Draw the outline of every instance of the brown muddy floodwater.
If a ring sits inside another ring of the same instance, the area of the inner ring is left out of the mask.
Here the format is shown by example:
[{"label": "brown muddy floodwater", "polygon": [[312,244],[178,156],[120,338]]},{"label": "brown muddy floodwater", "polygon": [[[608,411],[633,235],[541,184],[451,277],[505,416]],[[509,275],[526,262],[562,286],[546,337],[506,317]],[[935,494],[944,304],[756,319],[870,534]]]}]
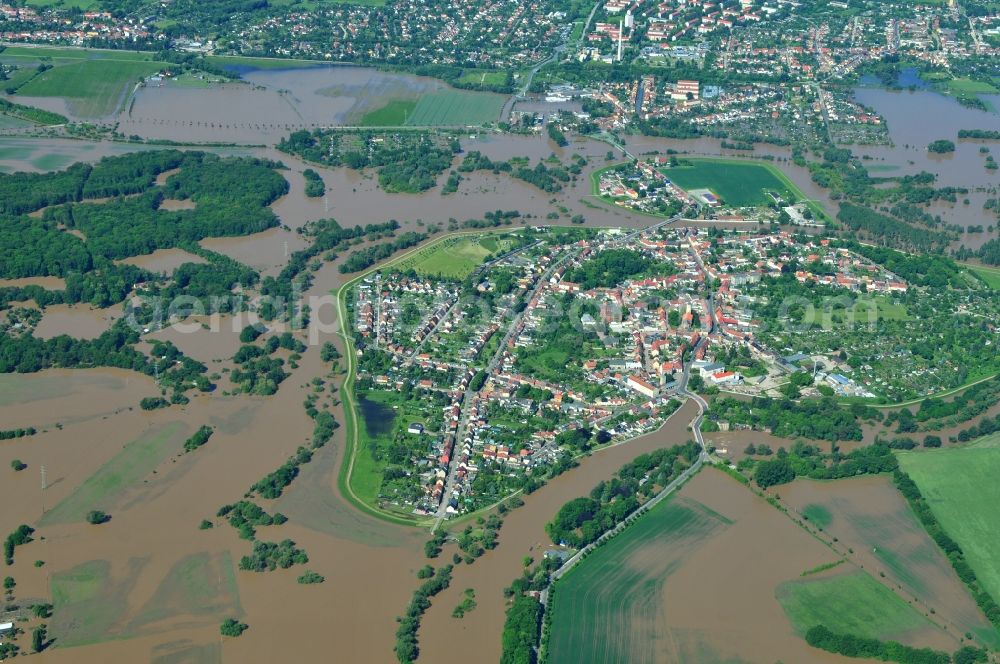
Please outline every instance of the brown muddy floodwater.
[{"label": "brown muddy floodwater", "polygon": [[82,303],[71,305],[53,305],[46,308],[41,319],[34,332],[34,336],[43,339],[47,339],[62,335],[67,335],[78,338],[91,339],[96,338],[109,329],[123,314],[121,305],[117,305],[104,309],[96,309]]},{"label": "brown muddy floodwater", "polygon": [[[131,106],[118,117],[121,132],[150,138],[186,141],[210,141],[250,143],[275,143],[293,130],[323,126],[359,125],[365,113],[380,108],[392,100],[414,100],[424,94],[448,90],[448,86],[437,79],[382,71],[365,67],[319,65],[315,67],[279,70],[259,70],[245,73],[242,81],[202,88],[185,88],[168,85],[143,87],[137,93]],[[500,99],[499,94],[477,93]]]},{"label": "brown muddy floodwater", "polygon": [[[214,394],[191,394],[190,404],[145,413],[138,401],[160,392],[151,377],[103,370],[0,377],[0,422],[43,429],[36,437],[0,442],[0,467],[19,457],[29,468],[0,483],[0,532],[9,532],[20,523],[40,524],[35,541],[18,550],[11,573],[18,579],[17,599],[48,598],[68,572],[101,570],[98,596],[56,612],[49,632],[59,640],[42,658],[54,662],[228,662],[295,661],[394,662],[395,623],[419,583],[414,573],[427,562],[422,549],[428,532],[375,520],[347,504],[337,490],[337,476],[343,461],[344,429],[338,430],[277,501],[259,501],[267,511],[288,514],[290,522],[258,530],[263,540],[293,539],[309,553],[309,564],[262,575],[234,570],[251,546],[214,515],[220,506],[236,501],[311,438],[313,425],[301,406],[315,378],[328,377],[318,347],[333,335],[324,332],[303,354],[299,366],[272,397],[226,396],[227,379]],[[474,218],[496,210],[520,210],[528,224],[563,223],[581,213],[589,226],[640,227],[656,220],[605,205],[591,196],[589,173],[605,165],[606,143],[578,138],[563,150],[543,136],[499,138],[478,132],[462,138],[464,150],[480,150],[494,159],[586,156],[591,163],[576,180],[554,195],[503,175],[469,173],[455,194],[442,197],[439,186],[418,195],[384,193],[374,174],[312,166],[270,148],[218,149],[222,154],[249,154],[284,161],[292,192],[272,205],[283,226],[243,238],[208,238],[201,244],[274,275],[305,242],[295,231],[308,221],[332,216],[346,226],[397,219],[407,231]],[[703,629],[724,652],[740,638],[753,658],[773,654],[765,640],[772,630],[785,661],[822,661],[793,634],[772,597],[775,584],[827,559],[818,554],[828,550],[736,483],[704,472],[683,491],[739,521],[719,540],[708,541],[704,560],[678,579],[684,593],[664,599],[680,617],[675,629]],[[469,566],[457,565],[451,587],[435,600],[420,629],[421,661],[438,663],[498,660],[505,605],[501,590],[520,574],[525,554],[538,558],[549,543],[543,527],[565,501],[583,495],[639,453],[687,441],[695,407],[687,403],[660,431],[594,454],[526,499],[524,506],[507,514],[497,547]],[[245,84],[187,92],[144,89],[120,131],[167,138],[272,142],[289,133],[285,126],[347,118],[430,82],[367,70],[324,68],[294,72],[259,72],[250,76],[264,91]],[[48,170],[140,147],[55,139],[5,139],[0,170]],[[242,322],[223,316],[216,332],[210,320],[195,319],[193,333],[171,328],[154,332],[218,372],[238,347]],[[35,334],[44,339],[62,333],[91,338],[108,328],[121,307],[97,312],[81,305],[48,307]],[[326,295],[347,278],[335,269],[344,256],[316,271],[309,295]],[[169,271],[190,257],[174,249],[130,260],[156,271]],[[219,640],[218,624],[225,615],[238,616],[251,627],[240,639]],[[325,198],[305,198],[303,168],[317,169],[328,187]],[[203,423],[216,429],[207,445],[182,455],[183,441]],[[450,616],[464,588],[475,588],[478,608],[459,621]],[[84,523],[80,511],[94,507],[110,512],[111,522],[95,527]],[[308,568],[327,577],[324,584],[300,585],[294,579]],[[629,148],[664,149],[679,142],[634,139]],[[812,197],[808,175],[778,164]],[[119,469],[120,483],[97,482],[101,468]],[[205,115],[194,117],[194,93],[208,94]],[[718,154],[718,144],[686,142],[694,150]],[[216,522],[212,530],[198,530],[202,518]],[[330,320],[330,310],[314,312],[314,319]],[[345,421],[340,406],[330,405],[337,420]],[[70,647],[84,636],[97,643]],[[747,561],[771,561],[748,571]],[[46,489],[39,482],[45,465]]]},{"label": "brown muddy floodwater", "polygon": [[136,266],[156,274],[163,274],[168,275],[185,263],[193,263],[202,264],[208,262],[199,256],[177,248],[170,249],[159,249],[147,255],[132,257],[119,262]]},{"label": "brown muddy floodwater", "polygon": [[[191,404],[146,413],[138,408],[139,399],[158,393],[151,378],[125,372],[66,372],[4,377],[0,385],[0,419],[14,426],[45,426],[37,436],[0,443],[4,463],[20,457],[29,469],[0,484],[0,527],[9,533],[19,522],[36,525],[35,541],[19,549],[11,573],[18,579],[17,599],[52,598],[52,584],[64,584],[67,573],[98,575],[94,600],[61,605],[49,628],[58,643],[43,656],[52,662],[195,662],[318,661],[334,652],[350,662],[393,662],[395,620],[419,583],[414,574],[423,563],[422,544],[428,534],[418,529],[390,525],[363,515],[343,502],[336,490],[343,430],[303,470],[278,504],[293,520],[284,525],[260,529],[259,536],[272,542],[291,537],[309,553],[309,565],[265,574],[235,571],[235,565],[251,546],[214,515],[219,506],[236,501],[257,481],[310,439],[313,425],[301,407],[313,379],[327,374],[319,359],[319,346],[329,335],[307,348],[299,368],[272,398],[191,393]],[[226,615],[238,616],[253,627],[239,639],[220,642],[217,624]],[[216,429],[208,444],[192,453],[182,454],[183,440],[204,423]],[[314,294],[328,293],[342,278],[332,263],[317,272]],[[213,335],[208,331],[190,336],[185,350],[201,358]],[[113,516],[99,528],[83,523],[84,512],[99,507]],[[307,568],[327,577],[322,585],[300,585],[294,579]],[[102,467],[122,478],[113,484],[101,479]],[[202,518],[216,520],[216,529],[197,529]],[[67,414],[59,429],[51,421],[55,411]],[[46,466],[47,488],[40,487],[39,471]],[[271,501],[261,500],[262,507],[273,512]],[[33,560],[45,560],[44,568],[34,568]]]},{"label": "brown muddy floodwater", "polygon": [[54,277],[49,276],[45,277],[30,277],[11,279],[0,279],[0,288],[6,288],[8,287],[17,288],[29,286],[39,286],[48,290],[63,290],[65,287],[65,280],[60,277]]},{"label": "brown muddy floodwater", "polygon": [[266,276],[275,276],[284,266],[291,253],[306,248],[309,244],[302,236],[282,228],[275,228],[245,236],[235,237],[208,238],[198,242],[203,248],[226,255],[259,271]]},{"label": "brown muddy floodwater", "polygon": [[[702,545],[688,562],[671,574],[664,586],[664,614],[679,642],[696,639],[711,644],[723,656],[767,664],[777,661],[796,662],[844,662],[849,660],[810,648],[794,631],[775,596],[775,590],[782,583],[798,579],[801,572],[837,558],[836,554],[795,524],[786,516],[749,492],[747,488],[717,470],[709,468],[681,490],[681,495],[695,499],[734,522]],[[929,629],[912,637],[915,644],[954,650],[959,644],[939,630]]]},{"label": "brown muddy floodwater", "polygon": [[[996,216],[982,207],[987,198],[994,197],[998,182],[997,172],[985,169],[985,155],[979,153],[980,146],[996,150],[996,142],[973,139],[956,140],[960,129],[997,129],[1000,125],[1000,114],[996,111],[987,112],[962,106],[952,98],[929,91],[899,91],[864,87],[855,89],[855,100],[874,109],[885,117],[893,146],[851,147],[855,153],[872,159],[865,165],[875,165],[885,171],[872,172],[873,176],[901,176],[927,171],[937,175],[936,186],[964,187],[971,191],[966,195],[958,195],[958,204],[940,203],[931,207],[931,214],[940,214],[943,220],[966,227],[972,225],[997,226]],[[927,151],[927,144],[938,139],[954,140],[957,148],[953,153],[938,155]],[[963,235],[962,244],[972,247],[979,247],[997,234],[979,233]],[[1000,96],[990,96],[995,106],[1000,101]],[[994,188],[994,194],[987,194],[985,188]],[[964,205],[963,198],[969,198],[970,204]]]}]

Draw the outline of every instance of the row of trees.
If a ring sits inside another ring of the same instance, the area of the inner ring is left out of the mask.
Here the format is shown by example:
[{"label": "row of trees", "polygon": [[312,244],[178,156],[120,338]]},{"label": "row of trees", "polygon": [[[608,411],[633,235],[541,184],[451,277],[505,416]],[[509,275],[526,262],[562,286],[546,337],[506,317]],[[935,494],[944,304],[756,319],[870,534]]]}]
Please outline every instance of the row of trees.
[{"label": "row of trees", "polygon": [[674,479],[697,458],[700,449],[693,441],[641,455],[621,468],[612,480],[599,483],[588,496],[574,499],[562,506],[552,521],[546,524],[546,531],[554,543],[563,543],[576,548],[586,546],[623,521],[641,505],[640,498],[645,502]]},{"label": "row of trees", "polygon": [[351,273],[361,271],[369,267],[378,261],[388,258],[398,251],[417,245],[428,237],[428,233],[420,233],[412,231],[401,234],[394,240],[370,246],[351,253],[337,269],[342,273]]},{"label": "row of trees", "polygon": [[837,479],[867,474],[875,474],[894,471],[899,465],[890,445],[879,440],[874,445],[859,448],[845,455],[835,451],[829,454],[822,454],[817,447],[797,442],[789,452],[780,447],[775,458],[756,462],[754,480],[760,487],[765,489],[771,486],[788,483],[798,476],[803,476],[815,479]]},{"label": "row of trees", "polygon": [[419,654],[417,634],[423,614],[431,605],[430,598],[438,594],[449,586],[452,578],[452,565],[447,565],[438,569],[433,577],[429,578],[415,591],[403,617],[398,618],[399,626],[396,633],[397,640],[394,649],[398,661],[402,664],[408,664],[415,661]]},{"label": "row of trees", "polygon": [[501,664],[535,664],[537,657],[536,649],[540,632],[543,608],[538,599],[532,596],[523,594],[517,596],[507,611],[502,634],[502,645]]},{"label": "row of trees", "polygon": [[811,646],[848,657],[872,659],[893,662],[900,664],[950,664],[954,661],[969,664],[986,661],[986,652],[970,647],[964,648],[956,653],[954,660],[948,653],[927,648],[915,648],[893,641],[882,641],[870,638],[837,633],[822,625],[818,625],[809,629],[805,635],[806,642]]},{"label": "row of trees", "polygon": [[862,206],[847,202],[841,202],[837,218],[850,230],[864,233],[874,241],[927,252],[947,246],[952,239],[949,235],[915,227],[894,218]]},{"label": "row of trees", "polygon": [[983,586],[972,567],[967,561],[963,549],[946,532],[935,516],[916,483],[905,472],[897,469],[893,475],[894,485],[907,500],[919,520],[929,535],[943,551],[960,579],[965,583],[976,603],[993,625],[1000,628],[1000,605]]}]

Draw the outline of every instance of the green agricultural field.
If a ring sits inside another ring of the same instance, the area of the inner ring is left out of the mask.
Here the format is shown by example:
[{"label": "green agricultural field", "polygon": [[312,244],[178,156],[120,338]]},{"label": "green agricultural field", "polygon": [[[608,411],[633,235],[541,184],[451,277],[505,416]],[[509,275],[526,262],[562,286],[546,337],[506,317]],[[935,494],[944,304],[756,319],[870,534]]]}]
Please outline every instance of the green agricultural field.
[{"label": "green agricultural field", "polygon": [[978,277],[991,288],[995,290],[1000,290],[1000,268],[993,268],[982,266],[969,266],[969,269]]},{"label": "green agricultural field", "polygon": [[0,130],[9,129],[18,129],[33,126],[33,123],[14,117],[4,114],[0,114]]},{"label": "green agricultural field", "polygon": [[996,554],[1000,547],[1000,512],[995,508],[1000,502],[1000,484],[997,480],[1000,467],[1000,437],[994,435],[981,439],[965,447],[898,454],[900,464],[916,483],[935,516],[949,535],[962,547],[967,559],[985,589],[995,598],[1000,598],[1000,561]]},{"label": "green agricultural field", "polygon": [[39,8],[52,8],[56,7],[64,9],[75,9],[85,11],[99,8],[100,3],[96,0],[26,0],[25,4],[32,7]]},{"label": "green agricultural field", "polygon": [[473,236],[471,237],[452,237],[425,248],[410,256],[395,266],[402,271],[413,269],[419,274],[427,276],[435,276],[457,280],[465,279],[488,256],[498,251],[503,251],[510,241],[499,238]]},{"label": "green agricultural field", "polygon": [[128,489],[137,484],[170,455],[180,451],[182,443],[190,431],[190,427],[181,422],[172,422],[166,425],[153,429],[134,441],[130,442],[71,493],[43,515],[39,522],[40,525],[81,522],[89,511],[97,509],[113,513],[112,509]]},{"label": "green agricultural field", "polygon": [[327,8],[339,5],[352,5],[378,7],[385,5],[386,0],[270,0],[269,4],[276,6],[287,7],[298,10],[305,11],[314,11],[320,8]]},{"label": "green agricultural field", "polygon": [[657,638],[663,639],[649,613],[657,603],[672,572],[694,553],[697,544],[715,532],[728,526],[730,521],[696,501],[680,497],[674,497],[657,505],[622,533],[595,551],[557,582],[553,598],[547,660],[550,664],[583,664],[589,662],[638,662],[655,660]]},{"label": "green agricultural field", "polygon": [[371,126],[375,127],[384,126],[401,126],[407,124],[408,119],[412,114],[418,102],[410,100],[394,100],[379,108],[364,115],[360,123],[363,126]]},{"label": "green agricultural field", "polygon": [[505,96],[499,94],[458,90],[446,90],[422,95],[418,100],[415,107],[408,117],[407,124],[413,126],[442,126],[479,125],[490,122],[496,122],[499,118],[500,112],[506,100]]},{"label": "green agricultural field", "polygon": [[298,69],[318,67],[322,65],[319,61],[262,57],[236,56],[214,56],[206,56],[206,61],[214,66],[223,68],[227,67],[244,67],[263,70],[276,69]]},{"label": "green agricultural field", "polygon": [[949,92],[960,95],[989,94],[994,94],[998,92],[997,88],[989,83],[965,78],[950,79],[943,84]]},{"label": "green agricultural field", "polygon": [[32,97],[64,97],[74,114],[84,117],[101,117],[112,113],[117,109],[133,86],[141,79],[158,71],[165,64],[148,61],[130,61],[95,59],[57,66],[34,77],[18,90],[18,95]]},{"label": "green agricultural field", "polygon": [[835,632],[870,638],[896,640],[908,634],[935,627],[932,623],[893,592],[872,578],[864,571],[858,570],[829,577],[789,581],[778,587],[776,595],[797,633],[802,635],[813,626],[822,624]]},{"label": "green agricultural field", "polygon": [[764,164],[721,159],[684,159],[680,165],[663,171],[670,180],[685,190],[709,189],[722,199],[725,204],[736,206],[764,206],[772,202],[767,192],[775,192],[786,200],[801,200],[803,197],[791,183],[772,167]]}]

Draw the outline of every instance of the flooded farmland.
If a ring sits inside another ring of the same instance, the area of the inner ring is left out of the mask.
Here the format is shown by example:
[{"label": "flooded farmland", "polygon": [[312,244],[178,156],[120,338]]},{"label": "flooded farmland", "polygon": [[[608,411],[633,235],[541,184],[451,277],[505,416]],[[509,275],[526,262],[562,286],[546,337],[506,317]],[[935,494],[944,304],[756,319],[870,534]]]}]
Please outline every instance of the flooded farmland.
[{"label": "flooded farmland", "polygon": [[[43,661],[95,664],[111,661],[191,662],[320,661],[335,651],[343,662],[394,662],[395,621],[417,586],[427,532],[374,519],[348,503],[337,486],[346,447],[341,428],[279,499],[261,505],[289,516],[290,522],[261,529],[266,540],[292,539],[309,554],[309,564],[266,574],[238,571],[238,562],[251,548],[217,513],[219,507],[239,500],[252,484],[279,466],[312,436],[313,424],[301,406],[315,378],[329,378],[313,344],[274,397],[230,396],[226,377],[214,393],[192,395],[190,404],[146,413],[138,401],[161,393],[152,377],[112,370],[48,371],[27,376],[0,376],[0,418],[5,428],[35,426],[38,435],[0,443],[1,465],[20,458],[29,468],[0,482],[0,529],[9,532],[22,522],[40,525],[35,541],[18,549],[13,568],[19,601],[42,600],[61,592],[52,628],[57,640]],[[373,174],[312,166],[268,147],[206,148],[225,154],[248,154],[284,161],[291,192],[272,205],[283,226],[245,237],[207,238],[199,244],[274,276],[307,241],[296,231],[308,222],[330,216],[349,226],[398,219],[407,231],[474,218],[499,209],[521,211],[524,224],[567,223],[577,213],[591,226],[642,227],[652,219],[597,202],[590,192],[590,173],[606,164],[607,143],[578,138],[562,149],[544,135],[502,137],[476,131],[460,138],[464,151],[479,150],[492,159],[586,156],[589,166],[560,192],[549,194],[507,176],[481,172],[466,174],[456,193],[444,196],[439,186],[421,194],[388,194]],[[663,600],[661,660],[706,643],[714,655],[750,661],[843,661],[808,649],[791,628],[773,595],[775,585],[831,558],[830,550],[730,479],[707,469],[682,492],[734,521],[674,576]],[[144,88],[122,118],[121,132],[154,138],[272,144],[295,127],[350,123],[390,99],[442,88],[429,79],[340,67],[250,73],[246,82],[204,89]],[[594,454],[525,499],[525,505],[507,515],[495,550],[455,570],[451,587],[435,599],[420,628],[421,662],[497,661],[505,606],[502,589],[520,574],[525,555],[537,559],[550,544],[543,527],[562,503],[586,493],[636,455],[687,440],[695,406],[688,403],[657,432]],[[148,146],[56,139],[5,138],[0,145],[0,170],[44,171]],[[218,322],[195,317],[191,333],[170,327],[150,334],[151,339],[168,340],[215,372],[223,370],[238,347],[243,318],[221,317]],[[120,307],[97,311],[83,305],[48,307],[35,333],[39,337],[96,338],[121,316]],[[925,582],[945,593],[936,608],[959,624],[975,626],[966,595],[959,596],[939,570]],[[631,152],[674,149],[699,154],[727,154],[715,140],[678,141],[628,137]],[[176,248],[125,261],[161,274],[202,259]],[[747,431],[713,435],[737,459],[749,441],[789,446],[790,441]],[[317,271],[310,294],[325,295],[345,280],[332,261]],[[794,484],[786,498],[791,505],[835,500],[822,488]],[[834,208],[803,170],[782,161],[779,165],[806,194]],[[241,639],[219,641],[219,617],[232,615],[252,626]],[[302,170],[317,169],[328,190],[324,197],[306,198]],[[467,587],[475,590],[479,607],[459,621],[449,615]],[[216,428],[209,443],[185,455],[182,442],[203,424]],[[859,501],[896,508],[881,486],[864,486]],[[36,284],[57,290],[65,284],[58,278],[0,281],[0,286]],[[81,518],[89,507],[108,510],[110,522],[93,527]],[[915,160],[915,147],[875,155],[879,162]],[[295,583],[306,568],[326,577],[318,586]],[[841,539],[869,546],[864,534],[845,528]],[[952,647],[952,640],[929,635],[921,644]],[[866,568],[886,562],[874,555],[858,559]],[[780,149],[760,148],[760,153],[788,158]],[[167,200],[164,206],[175,210],[191,203]],[[865,518],[885,516],[873,507]],[[199,531],[202,518],[215,525]],[[343,422],[341,406],[332,411]]]},{"label": "flooded farmland", "polygon": [[73,305],[52,305],[46,308],[40,321],[34,331],[34,336],[44,340],[63,335],[86,339],[93,339],[99,337],[102,333],[111,328],[115,321],[123,316],[122,307],[118,305],[105,309],[98,309],[86,304],[77,304]]},{"label": "flooded farmland", "polygon": [[828,482],[800,479],[779,490],[784,504],[807,519],[808,526],[837,551],[858,565],[885,579],[898,594],[927,614],[933,609],[936,620],[943,622],[950,633],[958,636],[970,631],[985,644],[994,647],[1000,642],[1000,636],[977,607],[945,556],[930,538],[888,476],[882,475]]},{"label": "flooded farmland", "polygon": [[[435,598],[432,608],[426,614],[419,634],[422,656],[426,661],[444,664],[466,662],[468,652],[474,652],[484,661],[498,661],[500,656],[500,628],[503,624],[505,605],[503,589],[522,573],[524,556],[531,556],[537,561],[552,544],[544,528],[560,506],[574,498],[587,495],[593,487],[640,454],[686,442],[691,436],[687,428],[696,413],[695,405],[688,403],[672,416],[661,429],[621,445],[599,451],[580,460],[580,466],[552,480],[545,486],[524,498],[525,505],[505,515],[497,549],[487,552],[470,566],[460,565],[455,568],[450,587]],[[478,607],[459,621],[451,617],[451,609],[459,603],[465,588],[474,588]],[[450,556],[452,550],[446,549],[443,555]]]},{"label": "flooded farmland", "polygon": [[[244,73],[241,81],[201,88],[176,87],[169,84],[141,87],[136,94],[133,103],[117,117],[122,133],[154,139],[207,142],[275,143],[292,131],[304,128],[359,125],[366,113],[379,109],[392,101],[414,100],[423,95],[450,90],[448,86],[437,79],[352,66],[321,65],[309,68],[253,70]],[[492,93],[469,93],[487,95]]]},{"label": "flooded farmland", "polygon": [[[854,152],[882,168],[884,172],[873,172],[874,176],[894,176],[911,175],[924,171],[937,175],[936,185],[968,188],[970,194],[958,196],[958,204],[938,203],[929,210],[947,222],[965,227],[977,225],[991,226],[996,224],[996,217],[983,207],[984,202],[993,195],[984,190],[997,187],[996,171],[987,170],[980,147],[991,147],[995,142],[972,139],[956,139],[960,129],[994,129],[1000,125],[1000,114],[995,111],[983,111],[964,107],[952,98],[928,90],[900,91],[862,87],[855,91],[856,101],[873,108],[885,118],[892,142],[891,146],[851,147]],[[935,139],[955,140],[955,152],[941,155],[928,152],[927,145]],[[986,232],[963,235],[961,243],[972,248],[979,247],[993,236]]]}]

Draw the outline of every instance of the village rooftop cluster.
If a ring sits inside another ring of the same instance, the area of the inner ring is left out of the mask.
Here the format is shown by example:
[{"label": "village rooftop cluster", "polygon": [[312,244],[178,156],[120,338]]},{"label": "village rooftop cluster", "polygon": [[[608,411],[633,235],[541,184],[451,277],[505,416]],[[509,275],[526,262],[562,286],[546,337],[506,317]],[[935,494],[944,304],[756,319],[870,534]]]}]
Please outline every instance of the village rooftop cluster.
[{"label": "village rooftop cluster", "polygon": [[[546,229],[518,231],[533,239],[470,276],[466,283],[389,268],[366,276],[353,287],[349,298],[358,364],[357,394],[364,416],[368,450],[384,470],[379,498],[384,506],[413,514],[448,516],[494,504],[584,449],[651,431],[677,407],[685,363],[706,386],[750,395],[777,396],[792,374],[806,372],[841,396],[875,396],[853,378],[850,367],[834,356],[815,357],[765,345],[756,337],[761,322],[755,314],[756,290],[761,283],[780,278],[794,265],[797,283],[817,283],[849,293],[866,293],[890,298],[905,293],[910,287],[895,274],[844,248],[830,246],[828,240],[797,238],[786,231],[720,232],[699,228],[660,227],[642,232],[584,232],[562,239]],[[614,283],[584,285],[572,279],[587,274],[592,260],[614,263],[620,259],[640,267]]]}]

